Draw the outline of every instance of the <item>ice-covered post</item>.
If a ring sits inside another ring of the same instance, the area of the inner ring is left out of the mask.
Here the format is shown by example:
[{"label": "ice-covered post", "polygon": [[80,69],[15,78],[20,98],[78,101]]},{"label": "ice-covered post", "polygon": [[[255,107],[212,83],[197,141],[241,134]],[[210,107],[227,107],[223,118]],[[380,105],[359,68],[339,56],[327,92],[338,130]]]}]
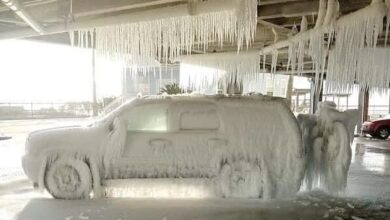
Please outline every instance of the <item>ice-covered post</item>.
[{"label": "ice-covered post", "polygon": [[323,89],[323,82],[322,80],[320,85],[316,87],[316,84],[314,79],[311,79],[311,87],[310,100],[311,98],[310,105],[311,103],[310,109],[310,113],[313,114],[316,112],[318,105],[318,103],[322,101],[323,95],[322,97]]},{"label": "ice-covered post", "polygon": [[293,77],[294,76],[290,75],[288,80],[287,91],[287,95],[286,95],[288,103],[289,108],[292,109],[292,101],[293,85]]},{"label": "ice-covered post", "polygon": [[363,90],[363,114],[362,116],[363,122],[368,120],[368,116],[369,102],[369,88]]},{"label": "ice-covered post", "polygon": [[96,88],[96,82],[95,65],[95,49],[92,45],[92,91],[93,95],[92,99],[92,106],[93,116],[97,116],[97,105]]},{"label": "ice-covered post", "polygon": [[34,118],[33,105],[32,101],[30,104],[31,114],[31,118]]}]

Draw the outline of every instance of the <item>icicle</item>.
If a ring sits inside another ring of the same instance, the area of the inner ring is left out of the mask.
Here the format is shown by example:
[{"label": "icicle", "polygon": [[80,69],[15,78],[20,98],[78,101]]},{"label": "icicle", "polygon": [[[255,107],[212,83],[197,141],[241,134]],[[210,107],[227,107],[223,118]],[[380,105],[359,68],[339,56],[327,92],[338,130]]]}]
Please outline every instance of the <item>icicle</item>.
[{"label": "icicle", "polygon": [[226,85],[235,81],[239,84],[246,80],[259,78],[257,77],[260,72],[260,55],[256,52],[247,52],[239,54],[235,53],[211,54],[203,54],[180,57],[180,85],[184,88],[188,88],[194,91],[204,91],[218,84]]},{"label": "icicle", "polygon": [[75,35],[75,31],[70,31],[69,34],[69,38],[71,46],[75,46],[74,39]]},{"label": "icicle", "polygon": [[308,22],[306,16],[302,16],[301,24],[300,28],[300,32],[302,32],[307,31],[308,27]]},{"label": "icicle", "polygon": [[319,9],[317,19],[315,26],[315,28],[319,28],[323,24],[325,16],[326,10],[326,0],[320,0],[319,5]]},{"label": "icicle", "polygon": [[[257,25],[257,0],[231,0],[237,7],[234,9],[201,14],[167,18],[155,20],[101,27],[90,29],[95,31],[95,38],[96,50],[99,55],[116,60],[123,61],[130,67],[140,67],[140,71],[148,71],[147,65],[154,62],[154,59],[158,61],[164,60],[166,63],[174,60],[183,53],[190,54],[193,46],[197,47],[201,50],[206,51],[210,43],[214,43],[218,44],[222,47],[223,42],[236,43],[239,50],[245,45],[248,47],[254,39]],[[80,41],[78,42],[79,46],[85,46],[83,39],[84,30],[79,30],[79,34]],[[191,7],[199,1],[191,1],[190,7]]]},{"label": "icicle", "polygon": [[381,60],[388,55],[381,50],[376,48],[378,38],[383,29],[383,20],[387,12],[382,1],[374,1],[371,5],[360,12],[345,19],[340,19],[335,27],[336,37],[336,43],[333,51],[329,55],[329,60],[327,74],[327,80],[330,81],[330,87],[338,91],[345,91],[351,89],[354,83],[359,83],[362,85],[372,87],[387,87],[383,72],[386,70],[380,69],[387,65],[388,61],[384,61],[386,65],[378,63],[378,60]]},{"label": "icicle", "polygon": [[337,10],[337,4],[336,0],[328,0],[327,9],[323,24],[324,25],[329,25],[333,19]]},{"label": "icicle", "polygon": [[271,73],[275,73],[277,68],[278,52],[279,51],[275,50],[272,52],[272,58],[271,69]]},{"label": "icicle", "polygon": [[272,28],[272,31],[274,35],[274,43],[276,43],[277,42],[279,38],[279,34],[278,33],[275,29],[276,28]]},{"label": "icicle", "polygon": [[386,23],[385,41],[385,46],[387,46],[389,32],[390,22],[390,0],[385,0],[385,4],[387,8]]}]

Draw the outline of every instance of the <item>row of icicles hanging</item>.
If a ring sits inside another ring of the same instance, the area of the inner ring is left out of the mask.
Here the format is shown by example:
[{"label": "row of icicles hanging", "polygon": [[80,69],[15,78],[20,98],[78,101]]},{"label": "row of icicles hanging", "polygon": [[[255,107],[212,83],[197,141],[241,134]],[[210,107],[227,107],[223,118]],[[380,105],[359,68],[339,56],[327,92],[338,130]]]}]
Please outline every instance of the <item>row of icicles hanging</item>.
[{"label": "row of icicles hanging", "polygon": [[[248,79],[256,80],[260,73],[268,72],[275,73],[283,67],[289,74],[302,75],[306,71],[315,73],[314,80],[316,90],[322,89],[323,81],[327,80],[327,90],[333,92],[343,92],[350,91],[358,84],[364,88],[370,87],[375,90],[386,91],[390,83],[390,49],[377,47],[378,39],[383,31],[383,21],[386,16],[390,18],[390,0],[386,0],[386,5],[380,0],[373,0],[370,6],[340,18],[340,6],[338,0],[320,0],[318,16],[314,28],[309,30],[306,17],[303,17],[300,27],[300,32],[289,38],[284,45],[278,48],[278,42],[260,51],[260,56],[254,52],[237,54],[231,53],[224,53],[190,56],[180,59],[182,68],[183,86],[188,86],[199,89],[203,87],[208,87],[214,83],[222,81],[226,83],[233,80],[241,82]],[[278,60],[278,49],[288,47],[288,58],[287,65],[280,67]],[[197,69],[190,69],[194,66],[211,66],[215,69],[205,69],[201,72]],[[385,46],[387,43],[390,19],[386,19]],[[312,60],[310,71],[307,70],[308,56]],[[270,68],[266,70],[266,63],[271,60]],[[262,68],[258,67],[261,62]]]},{"label": "row of icicles hanging", "polygon": [[[344,92],[349,91],[357,85],[364,88],[371,88],[382,92],[388,89],[390,82],[389,66],[390,54],[390,50],[382,47],[378,47],[378,41],[383,33],[385,37],[384,45],[387,45],[390,22],[388,18],[384,29],[383,22],[385,17],[390,18],[390,0],[373,0],[369,6],[353,13],[338,18],[340,13],[340,6],[338,0],[320,0],[319,5],[319,11],[316,23],[313,29],[308,30],[306,17],[303,17],[301,25],[301,32],[287,40],[288,54],[288,61],[285,69],[293,74],[300,75],[306,71],[308,64],[306,58],[310,57],[312,64],[310,70],[315,74],[315,83],[317,90],[321,89],[323,80],[327,80],[327,90],[334,92]],[[264,56],[268,55],[275,57],[278,53],[279,48],[271,46],[260,52]],[[271,71],[275,70],[277,62],[272,62]]]},{"label": "row of icicles hanging", "polygon": [[182,5],[165,8],[165,11],[160,13],[156,10],[159,14],[160,18],[150,20],[150,16],[146,16],[144,21],[111,25],[78,30],[71,32],[71,41],[82,47],[94,46],[98,54],[109,59],[118,60],[125,63],[131,69],[145,69],[146,72],[148,66],[155,67],[155,61],[162,62],[171,62],[183,54],[190,54],[194,50],[200,50],[205,52],[211,44],[221,47],[226,43],[232,44],[236,42],[238,51],[247,46],[247,49],[254,40],[257,26],[257,8],[258,0],[216,0],[202,1],[192,0],[186,5]]}]

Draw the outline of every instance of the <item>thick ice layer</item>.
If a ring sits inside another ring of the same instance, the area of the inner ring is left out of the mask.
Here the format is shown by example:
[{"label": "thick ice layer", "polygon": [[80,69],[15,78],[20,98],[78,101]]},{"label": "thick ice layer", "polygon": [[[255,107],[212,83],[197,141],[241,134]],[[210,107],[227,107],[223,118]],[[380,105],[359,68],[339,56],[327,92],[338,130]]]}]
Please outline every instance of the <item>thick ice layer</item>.
[{"label": "thick ice layer", "polygon": [[347,176],[351,159],[351,141],[353,138],[353,130],[356,125],[358,112],[353,110],[346,112],[340,112],[335,109],[335,103],[324,102],[320,104],[319,109],[315,115],[299,115],[298,119],[302,132],[305,150],[307,157],[305,180],[305,187],[309,190],[313,188],[321,188],[332,193],[337,193],[343,190],[346,186]]},{"label": "thick ice layer", "polygon": [[[137,178],[162,178],[166,179],[185,178],[198,178],[213,179],[216,184],[214,193],[221,196],[232,197],[259,197],[269,198],[291,196],[299,189],[302,180],[304,165],[304,160],[300,138],[300,132],[294,117],[281,100],[265,98],[241,98],[203,99],[212,102],[203,103],[201,108],[192,100],[175,100],[171,105],[176,106],[175,101],[182,106],[171,113],[182,117],[180,127],[186,128],[186,132],[180,135],[167,133],[150,137],[137,134],[127,133],[127,144],[123,150],[111,149],[105,155],[113,155],[113,158],[105,160],[106,170],[110,179]],[[153,138],[165,144],[164,140],[171,140],[168,144],[160,145],[157,141],[155,147],[142,146],[144,139]],[[205,126],[211,130],[200,137],[195,128],[202,127],[198,120],[208,120]],[[221,120],[213,122],[214,115],[218,115]],[[211,132],[219,126],[222,132]],[[111,152],[121,152],[119,155]],[[197,120],[192,122],[190,117]],[[190,124],[196,127],[189,127]]]},{"label": "thick ice layer", "polygon": [[[25,164],[27,168],[36,167],[36,162],[45,161],[43,168],[49,169],[60,161],[85,160],[91,169],[93,188],[100,183],[99,174],[101,179],[164,179],[162,187],[181,179],[199,179],[212,185],[213,194],[225,197],[242,197],[283,198],[294,195],[299,189],[303,178],[305,161],[300,132],[297,121],[282,99],[263,96],[233,97],[216,96],[206,97],[177,97],[166,97],[137,99],[124,105],[91,127],[67,128],[43,131],[30,135],[27,148],[29,153]],[[35,173],[41,173],[41,179],[47,178],[46,169],[39,172],[26,169],[30,177]],[[85,170],[81,166],[77,166],[71,171],[65,173],[73,173],[78,170]]]},{"label": "thick ice layer", "polygon": [[[329,86],[328,91],[337,92],[349,90],[357,83],[365,87],[387,89],[390,82],[388,75],[389,66],[387,61],[389,58],[389,53],[387,49],[377,47],[378,40],[384,29],[383,24],[384,18],[390,15],[390,10],[388,1],[386,1],[387,6],[381,1],[372,0],[372,4],[358,11],[341,17],[337,19],[338,15],[337,1],[329,0],[326,15],[323,14],[324,0],[320,10],[322,13],[314,29],[299,34],[289,39],[287,43],[289,48],[288,55],[287,70],[291,70],[298,75],[304,73],[307,56],[311,58],[313,62],[312,67],[315,73],[315,83],[316,89],[321,90],[320,88],[326,72],[326,79]],[[388,38],[390,19],[386,19],[386,44]],[[274,53],[272,45],[266,50],[269,55]]]}]

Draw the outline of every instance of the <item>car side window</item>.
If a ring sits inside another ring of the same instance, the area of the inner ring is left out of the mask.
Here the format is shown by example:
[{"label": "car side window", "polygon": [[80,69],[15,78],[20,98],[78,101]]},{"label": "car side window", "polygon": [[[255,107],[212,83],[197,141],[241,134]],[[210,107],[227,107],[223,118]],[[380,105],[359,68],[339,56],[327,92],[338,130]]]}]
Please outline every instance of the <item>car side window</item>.
[{"label": "car side window", "polygon": [[189,108],[185,108],[180,111],[179,120],[179,130],[190,130],[201,131],[214,130],[218,130],[220,126],[219,118],[215,106],[208,104],[204,106],[200,105],[194,105]]},{"label": "car side window", "polygon": [[146,104],[141,106],[137,106],[131,109],[127,113],[127,119],[128,123],[127,130],[130,131],[139,131],[148,132],[146,131],[155,132],[163,132],[168,131],[168,106],[161,104]]}]

